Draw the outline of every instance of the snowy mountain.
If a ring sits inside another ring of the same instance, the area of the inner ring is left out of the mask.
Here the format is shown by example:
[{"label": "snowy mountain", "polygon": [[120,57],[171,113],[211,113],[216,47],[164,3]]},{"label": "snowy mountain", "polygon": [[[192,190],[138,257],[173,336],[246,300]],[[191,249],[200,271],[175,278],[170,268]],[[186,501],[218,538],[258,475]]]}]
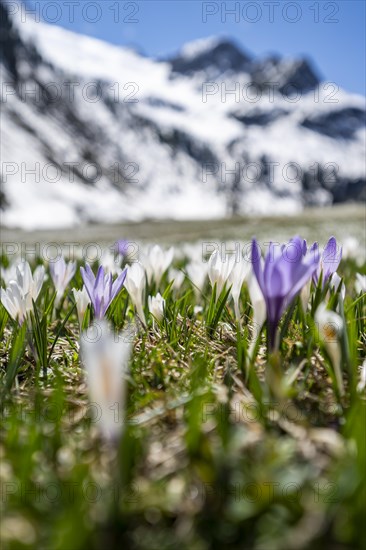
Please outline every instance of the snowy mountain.
[{"label": "snowy mountain", "polygon": [[221,217],[230,213],[293,214],[309,204],[327,204],[349,200],[365,200],[365,107],[364,98],[350,94],[320,79],[307,59],[288,60],[273,56],[263,59],[254,58],[229,39],[213,37],[185,45],[177,55],[160,60],[150,59],[130,50],[29,19],[25,23],[9,15],[2,0],[0,6],[2,43],[1,66],[2,110],[1,129],[2,190],[1,194],[2,224],[13,227],[36,228],[71,226],[87,222],[110,222],[148,218],[168,218],[187,219]]}]

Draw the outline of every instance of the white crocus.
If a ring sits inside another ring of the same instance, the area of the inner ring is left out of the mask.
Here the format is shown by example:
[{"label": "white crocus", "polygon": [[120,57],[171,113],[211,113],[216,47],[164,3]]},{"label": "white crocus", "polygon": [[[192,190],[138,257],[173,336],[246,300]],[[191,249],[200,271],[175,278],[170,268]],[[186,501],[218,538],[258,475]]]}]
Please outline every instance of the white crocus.
[{"label": "white crocus", "polygon": [[327,309],[325,303],[321,303],[318,308],[315,314],[315,321],[318,328],[320,338],[323,342],[332,364],[336,378],[338,387],[341,395],[344,395],[344,387],[341,366],[341,348],[339,338],[343,330],[343,319],[336,313]]},{"label": "white crocus", "polygon": [[338,272],[334,272],[331,277],[329,283],[331,288],[336,292],[338,291],[340,284],[341,284],[340,292],[340,294],[343,300],[345,299],[346,289],[346,288],[343,282],[341,283],[341,278],[337,273]]},{"label": "white crocus", "polygon": [[173,280],[172,288],[176,291],[180,289],[184,281],[185,276],[184,272],[181,271],[176,269],[171,268],[169,271],[169,282]]},{"label": "white crocus", "polygon": [[148,249],[147,253],[141,255],[141,261],[146,271],[147,276],[149,284],[154,280],[157,286],[160,284],[162,276],[172,263],[174,256],[174,246],[167,250],[163,250],[159,245],[155,245]]},{"label": "white crocus", "polygon": [[234,265],[235,260],[235,256],[225,254],[223,257],[218,251],[214,251],[208,261],[208,275],[213,288],[216,283],[216,299],[217,301],[229,277]]},{"label": "white crocus", "polygon": [[359,273],[356,273],[355,289],[357,294],[364,293],[366,293],[366,275],[363,275]]},{"label": "white crocus", "polygon": [[207,276],[208,270],[208,265],[206,261],[206,263],[195,261],[187,264],[186,269],[187,275],[192,284],[194,288],[194,291],[197,297],[202,293]]},{"label": "white crocus", "polygon": [[25,261],[16,267],[16,280],[23,294],[28,296],[31,300],[36,300],[39,294],[43,284],[45,277],[45,269],[43,265],[37,266],[32,275],[30,266],[28,262]]},{"label": "white crocus", "polygon": [[72,290],[76,304],[78,319],[80,328],[81,328],[87,308],[90,303],[90,298],[88,294],[85,286],[84,285],[80,291],[74,288]]},{"label": "white crocus", "polygon": [[85,332],[81,336],[81,356],[87,376],[87,386],[95,422],[98,424],[102,434],[106,439],[115,440],[121,435],[125,416],[125,397],[127,369],[132,347],[132,336],[130,331],[125,331],[120,334],[114,334],[104,320],[95,323]]},{"label": "white crocus", "polygon": [[113,253],[109,248],[103,250],[100,260],[99,264],[103,266],[105,273],[110,273],[113,275],[119,275],[122,271],[121,265],[123,258],[120,254]]},{"label": "white crocus", "polygon": [[351,236],[350,237],[346,237],[343,241],[342,246],[342,257],[345,259],[358,259],[360,255],[360,251],[362,247],[361,247],[359,242],[355,237]]},{"label": "white crocus", "polygon": [[21,292],[20,288],[16,281],[10,281],[9,285],[5,290],[1,287],[1,302],[9,314],[13,319],[18,321],[19,325],[22,325],[26,317],[27,311],[26,304],[27,300]]},{"label": "white crocus", "polygon": [[50,274],[56,290],[55,306],[57,307],[60,303],[62,297],[68,285],[74,276],[76,271],[76,262],[72,262],[66,263],[64,258],[62,256],[55,261],[50,263]]},{"label": "white crocus", "polygon": [[1,288],[1,301],[3,305],[13,319],[18,321],[20,325],[24,322],[27,313],[33,310],[33,302],[37,299],[42,287],[45,275],[45,271],[43,266],[38,266],[32,275],[31,269],[28,262],[23,262],[16,267],[15,275],[16,279],[11,281],[6,289]]},{"label": "white crocus", "polygon": [[238,322],[240,321],[240,314],[239,303],[240,295],[243,284],[249,273],[251,264],[243,258],[239,258],[239,260],[235,262],[228,279],[231,284],[231,294],[234,304],[235,317]]},{"label": "white crocus", "polygon": [[160,293],[159,293],[155,296],[149,296],[148,299],[148,305],[150,313],[151,313],[158,322],[161,322],[164,316],[165,302],[164,298],[162,297]]},{"label": "white crocus", "polygon": [[8,268],[1,267],[0,271],[2,279],[7,287],[12,280],[16,280],[16,269],[19,263],[20,262],[16,263],[11,263]]},{"label": "white crocus", "polygon": [[142,323],[146,326],[146,321],[143,308],[145,288],[146,284],[145,270],[143,268],[139,263],[135,262],[131,266],[127,266],[127,273],[124,285],[130,297],[131,301],[135,307],[138,315]]},{"label": "white crocus", "polygon": [[365,389],[366,385],[366,358],[363,362],[362,366],[360,368],[360,379],[357,385],[357,389],[360,393],[361,392]]},{"label": "white crocus", "polygon": [[257,339],[264,323],[266,319],[266,306],[265,301],[252,268],[251,267],[247,280],[247,282],[250,300],[253,311],[252,326],[253,324],[253,333],[251,343],[249,349],[249,356],[251,357],[253,353]]},{"label": "white crocus", "polygon": [[253,309],[253,324],[255,329],[259,331],[262,327],[265,321],[267,313],[266,310],[266,304],[264,298],[252,269],[251,270],[247,280],[250,299],[251,304]]},{"label": "white crocus", "polygon": [[306,312],[307,310],[308,305],[310,296],[311,289],[312,279],[310,278],[300,291],[300,299],[303,311]]}]

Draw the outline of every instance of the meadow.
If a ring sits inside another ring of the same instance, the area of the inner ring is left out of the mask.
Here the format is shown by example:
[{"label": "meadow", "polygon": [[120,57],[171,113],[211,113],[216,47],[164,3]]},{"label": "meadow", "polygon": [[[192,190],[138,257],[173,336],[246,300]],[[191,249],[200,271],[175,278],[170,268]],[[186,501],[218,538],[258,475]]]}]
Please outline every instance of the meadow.
[{"label": "meadow", "polygon": [[[307,549],[343,550],[365,548],[364,518],[366,499],[365,393],[366,381],[366,268],[359,211],[357,216],[333,220],[325,213],[287,222],[253,222],[245,229],[241,220],[228,226],[219,222],[209,229],[192,224],[189,239],[200,242],[182,244],[181,226],[174,231],[162,223],[155,234],[146,227],[114,243],[111,227],[103,233],[92,227],[82,242],[101,242],[102,255],[95,259],[85,258],[83,245],[50,259],[41,248],[28,258],[21,257],[22,250],[7,245],[2,254],[0,322],[1,402],[0,479],[2,549],[72,550],[125,548],[148,550],[228,548],[262,550]],[[257,247],[245,233],[258,235]],[[160,242],[164,234],[164,245],[151,245],[153,238]],[[292,239],[298,233],[308,239]],[[58,236],[64,244],[69,235]]]}]

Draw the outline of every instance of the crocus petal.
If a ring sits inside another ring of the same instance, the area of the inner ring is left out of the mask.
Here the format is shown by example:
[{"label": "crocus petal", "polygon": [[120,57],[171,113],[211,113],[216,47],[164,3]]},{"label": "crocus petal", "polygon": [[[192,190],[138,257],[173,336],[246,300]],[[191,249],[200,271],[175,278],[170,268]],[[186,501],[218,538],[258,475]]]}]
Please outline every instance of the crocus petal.
[{"label": "crocus petal", "polygon": [[127,269],[124,270],[124,271],[120,273],[120,274],[114,282],[113,282],[111,294],[111,300],[113,300],[121,290],[124,284],[126,277],[127,273]]},{"label": "crocus petal", "polygon": [[[336,271],[339,265],[342,255],[342,249],[337,250],[337,243],[335,238],[331,237],[328,241],[325,247],[321,256],[319,265],[316,272],[314,272],[313,279],[314,283],[318,284],[319,279],[322,272],[322,285],[324,288],[324,285],[332,274]],[[312,246],[311,251],[317,252],[319,255],[319,251],[317,248],[317,243],[314,243],[313,248]]]},{"label": "crocus petal", "polygon": [[305,258],[304,262],[298,265],[294,271],[294,280],[293,285],[289,292],[287,296],[286,305],[287,306],[301,290],[313,275],[318,266],[317,261],[313,257],[309,255],[309,257]]},{"label": "crocus petal", "polygon": [[324,281],[326,281],[330,276],[333,273],[337,270],[341,260],[342,254],[342,249],[338,250],[337,245],[336,239],[333,237],[331,237],[328,242],[323,252],[322,259],[323,268],[324,272]]},{"label": "crocus petal", "polygon": [[263,296],[265,296],[263,270],[261,262],[261,253],[260,248],[255,238],[252,240],[251,259],[254,273]]},{"label": "crocus petal", "polygon": [[93,294],[95,278],[93,273],[89,265],[90,264],[86,264],[85,269],[82,267],[80,267],[80,270],[82,278],[90,299],[92,302],[93,298]]},{"label": "crocus petal", "polygon": [[266,294],[276,296],[278,291],[273,288],[271,283],[272,279],[272,275],[275,268],[279,262],[283,261],[283,249],[275,246],[271,241],[265,260],[263,274],[264,286],[266,289]]}]

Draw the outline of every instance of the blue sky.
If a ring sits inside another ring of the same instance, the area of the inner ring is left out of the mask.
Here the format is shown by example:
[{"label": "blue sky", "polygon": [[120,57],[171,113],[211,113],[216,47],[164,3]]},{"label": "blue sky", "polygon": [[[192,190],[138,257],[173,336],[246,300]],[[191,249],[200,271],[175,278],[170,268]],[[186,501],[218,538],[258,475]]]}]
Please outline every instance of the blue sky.
[{"label": "blue sky", "polygon": [[85,0],[59,0],[55,1],[41,0],[28,0],[29,4],[34,6],[43,19],[69,29],[117,44],[137,47],[150,56],[161,56],[178,50],[185,42],[218,34],[235,38],[247,51],[260,56],[275,52],[285,56],[307,56],[313,60],[321,76],[328,81],[335,82],[349,91],[365,94],[365,27],[366,21],[364,0],[327,1],[299,0],[292,2],[286,0],[220,1],[209,2],[197,0],[146,0],[142,1],[106,0],[93,1]]}]

